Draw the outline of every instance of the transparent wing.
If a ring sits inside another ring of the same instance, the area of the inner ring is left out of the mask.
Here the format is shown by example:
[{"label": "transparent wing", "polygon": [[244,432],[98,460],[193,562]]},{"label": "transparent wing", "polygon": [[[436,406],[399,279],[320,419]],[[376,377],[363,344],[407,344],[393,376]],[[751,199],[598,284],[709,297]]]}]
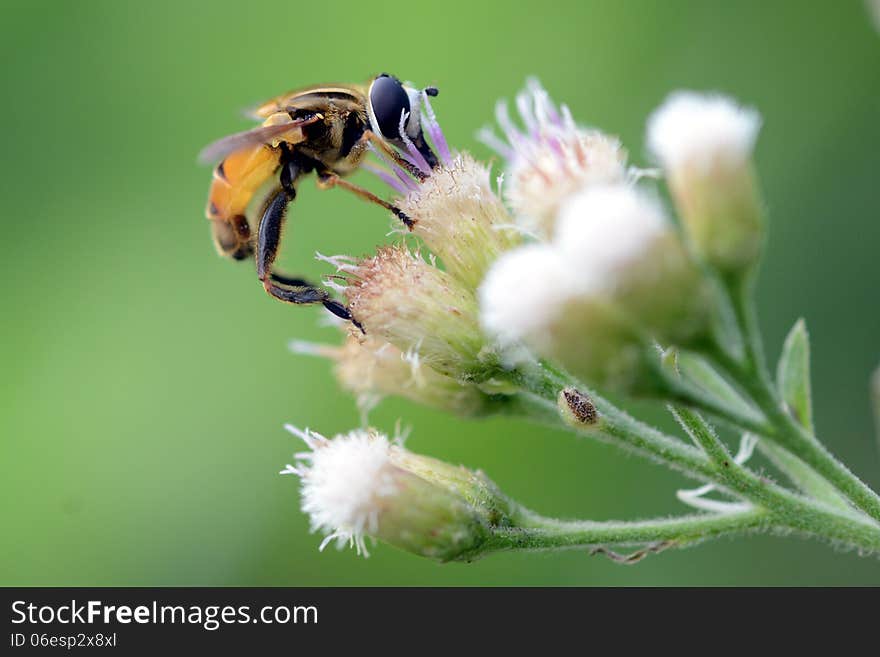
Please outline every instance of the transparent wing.
[{"label": "transparent wing", "polygon": [[308,117],[274,125],[263,126],[224,137],[206,146],[199,154],[198,161],[203,164],[209,164],[223,159],[232,153],[247,147],[263,144],[268,144],[284,135],[289,143],[300,143],[304,138],[302,127],[320,120],[321,116],[316,114]]}]

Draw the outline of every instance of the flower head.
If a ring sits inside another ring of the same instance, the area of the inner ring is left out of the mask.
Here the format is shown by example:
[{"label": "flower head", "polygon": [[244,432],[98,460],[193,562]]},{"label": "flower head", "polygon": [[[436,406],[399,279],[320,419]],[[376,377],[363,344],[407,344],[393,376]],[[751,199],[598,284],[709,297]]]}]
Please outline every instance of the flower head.
[{"label": "flower head", "polygon": [[481,321],[488,334],[495,336],[504,346],[510,346],[520,341],[528,342],[542,351],[553,341],[553,334],[547,330],[556,325],[564,316],[566,307],[574,295],[573,283],[565,264],[554,247],[547,244],[539,243],[526,245],[503,255],[490,270],[479,290]]},{"label": "flower head", "polygon": [[365,413],[371,409],[385,396],[400,396],[425,405],[465,416],[479,415],[489,406],[489,398],[479,388],[444,375],[423,364],[417,351],[404,352],[395,346],[372,335],[364,335],[357,331],[350,331],[342,346],[319,345],[298,341],[291,344],[293,351],[327,357],[334,362],[336,377],[342,387],[355,395],[361,411]]},{"label": "flower head", "polygon": [[626,155],[618,140],[599,131],[577,126],[565,104],[558,109],[536,79],[530,79],[526,89],[517,96],[516,103],[523,127],[518,127],[510,117],[507,104],[502,100],[496,107],[496,119],[507,141],[500,140],[491,129],[484,129],[479,136],[488,145],[505,158],[507,177],[505,195],[521,224],[528,230],[543,238],[550,236],[560,204],[572,193],[588,185],[621,182],[627,178]]},{"label": "flower head", "polygon": [[660,203],[651,195],[623,185],[590,188],[570,199],[561,212],[555,239],[565,262],[569,263],[578,295],[610,299],[637,325],[645,327],[654,338],[663,342],[687,340],[705,327],[706,315],[701,276],[685,251],[677,233],[667,218]]},{"label": "flower head", "polygon": [[337,287],[346,297],[351,313],[367,333],[390,343],[405,353],[416,353],[422,362],[445,375],[468,380],[479,378],[479,372],[486,370],[486,359],[492,355],[484,352],[485,340],[479,328],[477,304],[473,293],[452,276],[427,262],[419,255],[401,246],[381,247],[375,255],[359,261],[342,258],[327,258],[345,275],[346,285]]},{"label": "flower head", "polygon": [[410,231],[421,239],[451,274],[474,290],[491,263],[503,251],[517,244],[519,238],[515,231],[510,230],[512,222],[503,203],[491,187],[489,167],[478,162],[469,154],[450,151],[427,94],[423,91],[418,99],[412,99],[414,111],[418,108],[423,132],[431,140],[437,153],[437,161],[432,167],[402,130],[404,148],[399,148],[401,156],[418,169],[419,177],[415,177],[405,168],[374,149],[384,166],[363,165],[378,176],[396,192],[395,205],[411,220]]},{"label": "flower head", "polygon": [[618,388],[632,388],[637,382],[640,361],[647,341],[688,341],[706,327],[700,275],[680,244],[676,234],[655,200],[627,185],[589,188],[570,199],[561,212],[553,242],[516,249],[498,260],[480,290],[481,316],[486,331],[507,343],[523,342],[541,355],[555,359],[590,382]]},{"label": "flower head", "polygon": [[310,518],[312,529],[326,534],[320,549],[335,540],[340,547],[348,544],[356,548],[359,554],[367,555],[365,537],[369,535],[416,554],[441,560],[460,558],[481,545],[490,536],[489,521],[499,516],[508,503],[488,480],[473,472],[409,452],[386,436],[373,430],[356,430],[329,440],[317,433],[288,426],[288,430],[306,442],[311,451],[297,454],[297,465],[288,465],[281,474],[296,474],[301,478],[302,509]]},{"label": "flower head", "polygon": [[760,125],[760,117],[754,109],[743,108],[727,97],[686,92],[678,92],[671,95],[648,120],[647,139],[649,148],[664,170],[688,235],[695,251],[708,262],[724,271],[744,270],[756,261],[762,241],[762,221],[759,197],[751,165],[751,159]]},{"label": "flower head", "polygon": [[648,147],[666,170],[675,171],[685,167],[693,167],[702,172],[710,172],[714,167],[729,166],[740,166],[751,158],[761,121],[755,110],[738,106],[733,100],[724,96],[679,91],[670,95],[662,105],[649,118],[647,132]]},{"label": "flower head", "polygon": [[511,220],[501,200],[491,188],[489,167],[477,162],[469,153],[458,153],[432,171],[430,175],[414,189],[397,200],[398,205],[415,223],[412,230],[443,263],[447,271],[472,289],[476,288],[491,264],[501,253],[519,243],[519,236],[510,229]]}]

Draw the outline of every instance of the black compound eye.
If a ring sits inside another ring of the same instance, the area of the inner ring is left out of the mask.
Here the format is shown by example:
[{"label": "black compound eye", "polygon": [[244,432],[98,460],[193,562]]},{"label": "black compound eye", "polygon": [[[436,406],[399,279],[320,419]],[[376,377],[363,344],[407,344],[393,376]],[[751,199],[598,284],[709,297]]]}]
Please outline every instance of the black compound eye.
[{"label": "black compound eye", "polygon": [[409,113],[410,109],[409,97],[401,84],[396,78],[383,74],[375,79],[370,89],[370,103],[376,120],[383,136],[392,139],[400,138],[399,129],[400,121],[402,112]]}]

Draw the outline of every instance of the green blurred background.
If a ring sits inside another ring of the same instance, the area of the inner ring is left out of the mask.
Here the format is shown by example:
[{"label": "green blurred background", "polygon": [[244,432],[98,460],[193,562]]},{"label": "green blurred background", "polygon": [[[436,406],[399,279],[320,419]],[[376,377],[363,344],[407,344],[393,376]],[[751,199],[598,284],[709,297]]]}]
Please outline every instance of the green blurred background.
[{"label": "green blurred background", "polygon": [[[725,91],[761,109],[765,123],[756,156],[773,222],[758,298],[772,358],[787,329],[803,313],[812,332],[818,427],[832,449],[873,485],[880,485],[880,461],[870,419],[866,381],[880,354],[880,197],[880,39],[862,2],[611,2],[519,3],[237,2],[3,2],[0,24],[3,228],[0,406],[0,585],[525,585],[880,584],[880,563],[813,542],[766,537],[721,541],[624,567],[581,553],[497,556],[471,565],[438,565],[380,545],[368,560],[330,549],[321,555],[298,507],[297,481],[276,474],[299,444],[281,428],[286,421],[332,434],[358,425],[354,402],[338,391],[326,362],[288,353],[290,338],[333,340],[336,334],[319,326],[320,310],[288,307],[263,294],[250,263],[230,263],[214,255],[203,210],[211,173],[194,162],[201,145],[247,125],[238,110],[294,86],[326,81],[360,81],[381,70],[442,89],[435,106],[452,144],[489,156],[472,135],[492,118],[495,99],[513,94],[534,73],[580,120],[621,135],[637,164],[644,164],[643,129],[646,116],[670,91],[681,87]],[[372,424],[390,430],[398,417],[412,426],[411,449],[486,470],[507,492],[546,514],[603,519],[681,512],[673,491],[684,482],[665,470],[598,444],[503,419],[471,423],[390,399],[371,415]],[[388,217],[344,193],[321,192],[304,183],[283,248],[283,266],[315,278],[328,270],[312,259],[313,252],[365,254],[387,239]],[[643,407],[649,417],[663,418],[657,408]]]}]

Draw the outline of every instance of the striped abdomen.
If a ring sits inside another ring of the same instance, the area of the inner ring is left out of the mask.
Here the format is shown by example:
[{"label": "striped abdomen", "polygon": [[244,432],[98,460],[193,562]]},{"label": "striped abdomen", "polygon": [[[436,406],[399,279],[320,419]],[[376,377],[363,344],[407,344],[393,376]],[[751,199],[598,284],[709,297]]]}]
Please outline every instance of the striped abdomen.
[{"label": "striped abdomen", "polygon": [[277,171],[280,161],[280,149],[260,144],[233,152],[224,159],[214,170],[206,211],[207,218],[211,220],[213,237],[219,254],[239,259],[247,258],[252,252],[249,227],[246,217],[246,211],[254,194],[266,180]]}]

